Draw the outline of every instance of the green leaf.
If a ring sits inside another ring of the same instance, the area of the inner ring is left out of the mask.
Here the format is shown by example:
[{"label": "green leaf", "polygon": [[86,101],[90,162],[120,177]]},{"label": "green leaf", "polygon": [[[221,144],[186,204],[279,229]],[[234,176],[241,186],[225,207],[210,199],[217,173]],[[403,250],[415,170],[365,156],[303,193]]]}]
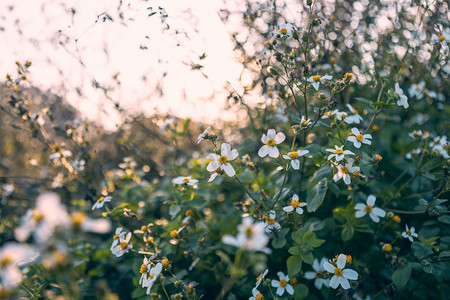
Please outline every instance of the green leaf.
[{"label": "green leaf", "polygon": [[372,103],[372,105],[377,107],[384,108],[395,108],[396,106],[392,104],[388,104],[380,102],[376,102],[378,103]]},{"label": "green leaf", "polygon": [[425,245],[419,242],[414,242],[413,244],[412,242],[411,248],[414,256],[415,256],[419,259],[425,258],[427,256],[433,254],[431,247]]},{"label": "green leaf", "polygon": [[302,238],[302,242],[306,244],[308,244],[313,240],[315,239],[315,234],[312,232],[308,232],[304,234]]},{"label": "green leaf", "polygon": [[320,206],[323,202],[327,191],[327,180],[328,179],[324,178],[311,190],[307,196],[306,203],[307,201],[307,211],[310,212],[315,212]]},{"label": "green leaf", "polygon": [[174,219],[178,214],[181,210],[181,207],[178,205],[171,205],[169,209],[169,213],[172,219]]},{"label": "green leaf", "polygon": [[314,258],[312,254],[312,253],[308,252],[310,253],[302,253],[301,256],[302,260],[306,263],[312,265],[314,260]]},{"label": "green leaf", "polygon": [[328,189],[334,194],[336,198],[339,197],[340,191],[340,189],[338,185],[330,181],[328,183]]},{"label": "green leaf", "polygon": [[306,155],[312,155],[318,153],[320,153],[322,148],[320,145],[316,144],[310,144],[306,146],[302,149],[304,150],[308,150],[310,152]]},{"label": "green leaf", "polygon": [[392,276],[392,280],[397,289],[403,289],[406,285],[411,275],[412,269],[410,264],[409,263],[402,266],[395,271]]},{"label": "green leaf", "polygon": [[272,245],[275,249],[279,249],[285,246],[286,242],[286,239],[283,237],[278,237],[280,238],[276,238],[272,240]]},{"label": "green leaf", "polygon": [[295,276],[301,269],[302,264],[302,260],[300,256],[290,256],[287,261],[288,276],[291,278],[295,277]]},{"label": "green leaf", "polygon": [[374,233],[372,229],[369,224],[361,224],[356,226],[355,225],[355,230],[359,232],[369,233],[373,234]]},{"label": "green leaf", "polygon": [[300,248],[296,247],[292,247],[287,251],[292,255],[300,255],[302,252]]},{"label": "green leaf", "polygon": [[302,234],[303,236],[302,232],[298,231],[294,232],[292,232],[291,236],[294,241],[298,244],[301,244],[302,242]]},{"label": "green leaf", "polygon": [[303,299],[307,297],[309,293],[309,289],[306,285],[302,284],[299,284],[294,287],[294,295],[295,299]]},{"label": "green leaf", "polygon": [[355,100],[365,103],[370,105],[374,103],[370,100],[362,97],[355,97]]},{"label": "green leaf", "polygon": [[439,222],[446,224],[450,224],[450,215],[442,215],[437,218]]},{"label": "green leaf", "polygon": [[348,226],[345,226],[341,233],[341,237],[344,242],[347,241],[348,241],[353,237],[354,233],[354,227],[350,225],[346,225]]},{"label": "green leaf", "polygon": [[325,240],[321,239],[317,239],[317,238],[315,239],[311,242],[309,246],[312,248],[316,248],[320,246],[324,243],[325,243]]},{"label": "green leaf", "polygon": [[440,259],[448,257],[450,257],[450,251],[444,251],[440,253],[438,258]]}]

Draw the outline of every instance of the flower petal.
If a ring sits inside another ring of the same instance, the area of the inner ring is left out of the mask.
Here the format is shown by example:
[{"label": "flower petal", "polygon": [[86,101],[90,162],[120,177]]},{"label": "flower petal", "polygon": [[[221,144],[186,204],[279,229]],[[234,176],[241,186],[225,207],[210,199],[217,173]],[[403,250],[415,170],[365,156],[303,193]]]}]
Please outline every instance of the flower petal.
[{"label": "flower petal", "polygon": [[269,139],[274,139],[276,135],[276,133],[275,129],[269,129],[267,133],[268,140]]},{"label": "flower petal", "polygon": [[367,204],[373,207],[375,203],[376,199],[377,198],[373,195],[369,195],[367,199]]},{"label": "flower petal", "polygon": [[269,147],[268,152],[270,157],[275,158],[277,158],[279,155],[279,151],[277,147]]},{"label": "flower petal", "polygon": [[345,290],[350,288],[350,284],[348,280],[349,279],[347,279],[344,277],[339,277],[339,282],[341,285],[344,290],[345,288]]},{"label": "flower petal", "polygon": [[344,269],[346,263],[347,257],[346,255],[342,254],[341,253],[338,257],[336,264],[338,268],[343,269]]},{"label": "flower petal", "polygon": [[326,271],[330,273],[334,273],[335,269],[335,267],[331,264],[328,262],[324,262],[323,267]]},{"label": "flower petal", "polygon": [[348,279],[353,280],[357,280],[358,278],[358,273],[355,271],[351,269],[344,269],[343,272],[343,276]]},{"label": "flower petal", "polygon": [[226,143],[223,143],[221,146],[221,155],[228,156],[229,151],[230,153],[231,148],[230,144]]},{"label": "flower petal", "polygon": [[233,177],[235,175],[235,171],[231,165],[230,163],[227,163],[223,165],[223,168],[225,172],[228,176]]},{"label": "flower petal", "polygon": [[385,217],[386,213],[385,211],[379,208],[373,208],[372,213],[377,216],[380,217]]},{"label": "flower petal", "polygon": [[261,158],[264,158],[269,152],[269,147],[266,145],[263,146],[259,149],[258,154]]},{"label": "flower petal", "polygon": [[329,286],[334,289],[336,289],[339,285],[339,277],[335,276],[333,276],[330,281],[330,285]]},{"label": "flower petal", "polygon": [[278,132],[280,133],[277,133],[274,139],[275,143],[278,144],[279,144],[284,141],[286,137],[285,136],[282,132]]},{"label": "flower petal", "polygon": [[292,164],[293,169],[298,170],[299,170],[300,165],[300,161],[297,159],[291,161],[291,166]]},{"label": "flower petal", "polygon": [[211,161],[208,165],[206,169],[208,170],[206,171],[212,172],[216,170],[216,169],[220,167],[220,162],[218,161]]},{"label": "flower petal", "polygon": [[228,160],[231,161],[238,157],[238,153],[236,149],[233,149],[227,156]]}]

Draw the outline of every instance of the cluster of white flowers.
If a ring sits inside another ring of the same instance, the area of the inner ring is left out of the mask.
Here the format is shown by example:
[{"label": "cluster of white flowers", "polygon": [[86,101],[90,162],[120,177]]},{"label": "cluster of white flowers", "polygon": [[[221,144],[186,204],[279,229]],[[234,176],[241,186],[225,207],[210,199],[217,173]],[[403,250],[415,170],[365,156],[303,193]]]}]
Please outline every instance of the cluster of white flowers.
[{"label": "cluster of white flowers", "polygon": [[144,257],[143,262],[143,263],[140,268],[141,278],[140,276],[139,284],[143,286],[142,287],[147,289],[145,294],[149,295],[152,287],[154,283],[160,274],[162,270],[163,266],[160,262],[155,265],[146,257]]},{"label": "cluster of white flowers", "polygon": [[269,238],[265,232],[266,224],[262,222],[253,223],[253,219],[248,216],[242,219],[242,223],[238,227],[238,233],[236,237],[229,235],[224,235],[222,238],[222,242],[226,244],[251,251],[261,251],[268,254],[272,252],[267,246]]}]

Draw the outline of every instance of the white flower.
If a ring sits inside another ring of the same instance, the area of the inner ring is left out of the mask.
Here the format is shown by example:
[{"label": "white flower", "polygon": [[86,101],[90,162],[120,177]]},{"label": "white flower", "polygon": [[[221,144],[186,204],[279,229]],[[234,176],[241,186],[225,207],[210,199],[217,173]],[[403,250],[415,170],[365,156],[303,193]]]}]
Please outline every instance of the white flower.
[{"label": "white flower", "polygon": [[323,76],[319,75],[316,75],[309,77],[307,81],[310,82],[311,82],[312,85],[318,92],[320,84],[323,80],[331,80],[332,78],[332,76],[328,75]]},{"label": "white flower", "polygon": [[380,222],[380,217],[385,217],[386,213],[385,211],[379,208],[375,207],[374,206],[376,199],[377,198],[373,195],[369,195],[366,202],[366,205],[359,203],[355,205],[355,210],[358,210],[355,214],[356,218],[360,218],[364,216],[368,213],[369,213],[370,218],[376,223]]},{"label": "white flower", "polygon": [[410,97],[417,97],[415,98],[420,99],[423,97],[423,93],[425,88],[425,81],[421,81],[420,83],[416,84],[417,83],[412,84],[408,90]]},{"label": "white flower", "polygon": [[283,155],[283,158],[289,160],[291,160],[291,165],[293,169],[298,170],[300,166],[300,161],[298,158],[305,155],[309,153],[309,151],[307,150],[299,150],[297,151],[290,152],[286,155]]},{"label": "white flower", "polygon": [[122,169],[132,169],[136,167],[137,165],[135,161],[130,157],[126,157],[123,159],[123,163],[121,163],[117,166]]},{"label": "white flower", "polygon": [[92,210],[99,209],[103,207],[106,202],[111,202],[112,198],[113,197],[109,196],[104,197],[102,196],[96,201],[92,207]]},{"label": "white flower", "polygon": [[431,136],[431,134],[427,131],[422,132],[422,130],[415,130],[408,134],[412,139],[414,139],[418,138],[425,139]]},{"label": "white flower", "polygon": [[157,263],[156,266],[150,269],[146,278],[144,279],[143,280],[142,285],[145,289],[146,286],[147,288],[146,294],[149,295],[150,293],[150,291],[154,283],[161,272],[163,267],[161,263]]},{"label": "white flower", "polygon": [[285,136],[282,132],[276,133],[275,129],[269,129],[266,136],[264,133],[261,139],[261,140],[265,145],[260,148],[258,152],[258,155],[263,158],[264,157],[268,155],[273,158],[275,158],[279,156],[279,151],[277,147],[276,146],[285,140]]},{"label": "white flower", "polygon": [[372,139],[372,136],[369,134],[364,134],[364,135],[355,127],[351,129],[351,132],[348,137],[347,140],[353,143],[356,148],[360,148],[361,147],[361,143],[370,145],[371,143],[370,139]]},{"label": "white flower", "polygon": [[129,232],[128,233],[125,237],[125,234],[120,234],[119,237],[118,243],[115,247],[111,249],[112,254],[113,254],[117,257],[121,257],[124,253],[128,253],[130,248],[131,250],[133,247],[133,246],[130,242],[132,234],[133,233]]},{"label": "white flower", "polygon": [[359,115],[357,110],[351,105],[347,103],[346,105],[349,110],[354,114],[346,117],[344,121],[349,124],[360,124],[361,121],[363,121],[363,118]]},{"label": "white flower", "polygon": [[144,284],[144,280],[147,280],[149,271],[150,271],[151,267],[151,261],[146,257],[144,257],[143,262],[140,268],[141,278],[140,276],[139,284],[141,284],[143,288],[145,287]]},{"label": "white flower", "polygon": [[409,239],[410,242],[413,242],[413,237],[417,238],[419,234],[415,233],[415,229],[414,227],[408,228],[408,225],[405,224],[406,228],[405,232],[402,233],[402,236],[405,238]]},{"label": "white flower", "polygon": [[250,300],[261,300],[263,299],[263,295],[258,291],[256,287],[252,289],[252,294],[253,296],[248,299]]},{"label": "white flower", "polygon": [[330,273],[334,274],[330,281],[330,287],[334,289],[341,285],[343,289],[349,289],[350,285],[349,280],[358,280],[358,273],[351,269],[344,269],[346,262],[347,256],[341,253],[338,258],[336,263],[336,267],[329,263],[328,261],[323,264],[324,269]]},{"label": "white flower", "polygon": [[274,210],[270,210],[268,218],[266,215],[265,217],[266,233],[269,233],[273,231],[274,230],[278,230],[282,227],[281,226],[279,223],[275,221],[276,216],[276,212]]},{"label": "white flower", "polygon": [[210,127],[206,128],[198,137],[198,144],[207,136],[210,130]]},{"label": "white flower", "polygon": [[398,102],[397,100],[397,105],[399,106],[403,106],[406,110],[409,106],[407,99],[408,100],[407,96],[403,94],[403,90],[400,87],[398,83],[395,83],[395,92],[399,98]]},{"label": "white flower", "polygon": [[226,244],[245,249],[251,251],[262,251],[270,255],[271,250],[266,247],[269,241],[269,239],[265,232],[266,223],[261,222],[253,223],[253,219],[250,217],[244,217],[241,223],[238,227],[238,233],[236,237],[229,235],[224,235],[222,238],[222,242]]},{"label": "white flower", "polygon": [[301,207],[303,207],[307,205],[307,203],[305,202],[300,202],[297,194],[294,194],[290,202],[290,205],[283,208],[284,211],[287,212],[291,212],[295,210],[299,215],[302,215],[304,211],[303,210]]},{"label": "white flower", "polygon": [[419,155],[421,152],[422,151],[421,148],[416,148],[418,149],[414,149],[410,152],[405,155],[406,158],[408,159],[412,159],[412,157]]},{"label": "white flower", "polygon": [[83,160],[74,160],[72,163],[72,167],[77,171],[83,171],[85,167],[85,160],[81,159]]},{"label": "white flower", "polygon": [[123,228],[119,227],[115,229],[115,235],[113,237],[113,242],[110,248],[111,252],[112,250],[112,249],[116,247],[119,242],[119,238],[121,235],[125,235],[126,232],[123,231]]},{"label": "white flower", "polygon": [[235,176],[235,171],[229,161],[231,161],[238,157],[238,153],[236,149],[231,150],[231,146],[227,143],[223,143],[221,146],[221,155],[215,154],[208,154],[208,158],[213,160],[208,164],[207,169],[210,172],[216,171],[217,169],[224,170],[227,175],[231,177]]},{"label": "white flower", "polygon": [[359,176],[359,172],[360,168],[358,167],[352,166],[354,161],[353,159],[349,159],[346,165],[345,166],[341,165],[338,165],[338,173],[337,173],[333,176],[333,180],[336,182],[343,178],[345,184],[349,185],[351,182],[350,174],[356,176],[354,177]]},{"label": "white flower", "polygon": [[286,277],[283,272],[278,272],[277,274],[279,277],[279,281],[277,280],[272,280],[271,283],[272,287],[276,287],[277,289],[276,294],[280,296],[281,296],[284,294],[285,290],[288,294],[293,295],[294,291],[293,287],[287,282],[289,282],[289,278],[286,274]]},{"label": "white flower", "polygon": [[440,43],[443,48],[447,48],[448,46],[447,42],[450,38],[450,34],[449,34],[446,32],[439,36],[433,33],[430,40],[431,44],[435,44]]},{"label": "white flower", "polygon": [[3,245],[0,249],[0,291],[4,289],[11,289],[17,286],[22,280],[23,276],[19,266],[27,263],[35,259],[39,254],[35,248],[26,244],[14,243],[8,243]]},{"label": "white flower", "polygon": [[322,119],[327,119],[334,115],[339,111],[337,110],[331,110],[333,111],[328,111],[323,114]]},{"label": "white flower", "polygon": [[438,136],[434,138],[434,139],[429,145],[432,149],[433,151],[437,151],[446,159],[450,158],[447,151],[448,147],[447,137],[445,136],[439,137],[441,136]]},{"label": "white flower", "polygon": [[323,268],[324,263],[328,261],[326,258],[322,258],[320,262],[319,264],[319,262],[317,258],[315,258],[312,267],[314,271],[314,272],[311,271],[305,272],[304,276],[305,278],[310,280],[315,279],[314,285],[317,289],[321,290],[322,286],[329,286],[329,279],[325,279],[320,277],[321,274],[325,271],[324,266]]},{"label": "white flower", "polygon": [[66,210],[65,206],[61,204],[59,196],[55,193],[43,193],[36,198],[36,207],[27,211],[27,213],[22,218],[20,226],[15,229],[15,236],[17,240],[23,242],[29,238],[30,234],[33,234],[34,241],[40,244],[45,243],[53,234],[54,230],[58,227],[66,228],[70,227],[71,221],[70,217]]},{"label": "white flower", "polygon": [[87,217],[86,213],[80,212],[73,212],[71,215],[72,222],[72,226],[74,230],[80,229],[86,232],[91,232],[103,234],[109,232],[111,229],[111,222],[107,219],[94,219]]},{"label": "white flower", "polygon": [[336,145],[335,144],[335,149],[326,149],[327,152],[331,152],[334,153],[328,156],[328,160],[329,160],[334,157],[337,160],[335,161],[340,161],[344,159],[345,157],[345,155],[354,155],[354,153],[348,150],[343,150],[343,148],[344,146],[339,147]]},{"label": "white flower", "polygon": [[263,273],[258,276],[256,280],[257,280],[255,287],[255,288],[259,288],[257,287],[260,285],[264,278],[267,274],[268,273],[268,269],[266,269]]},{"label": "white flower", "polygon": [[281,25],[280,25],[278,30],[273,31],[274,37],[278,36],[279,34],[280,38],[286,37],[290,37],[292,35],[293,29],[293,25],[290,23],[286,23]]},{"label": "white flower", "polygon": [[303,116],[302,117],[300,122],[300,126],[303,127],[307,127],[312,123],[310,119],[305,120],[307,119]]},{"label": "white flower", "polygon": [[187,185],[191,186],[199,182],[195,179],[191,179],[191,176],[183,177],[185,176],[180,176],[178,177],[173,179],[172,182],[174,184],[183,185]]}]

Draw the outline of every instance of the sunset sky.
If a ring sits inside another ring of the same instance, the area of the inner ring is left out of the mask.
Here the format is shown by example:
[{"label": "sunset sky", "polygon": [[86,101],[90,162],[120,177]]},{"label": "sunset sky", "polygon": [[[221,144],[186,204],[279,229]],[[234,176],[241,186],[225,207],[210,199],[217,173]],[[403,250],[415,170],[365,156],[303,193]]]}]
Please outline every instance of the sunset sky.
[{"label": "sunset sky", "polygon": [[[109,93],[110,97],[132,112],[169,112],[182,117],[191,117],[207,121],[236,118],[236,113],[223,111],[224,94],[213,92],[222,90],[228,80],[237,88],[243,84],[236,81],[242,70],[233,53],[228,27],[219,19],[218,11],[223,5],[222,1],[137,1],[125,1],[121,9],[123,19],[120,19],[118,11],[119,1],[92,1],[88,0],[66,1],[38,0],[18,1],[3,0],[0,4],[0,37],[2,41],[0,67],[3,74],[15,72],[15,61],[31,60],[33,64],[30,76],[30,83],[63,96],[90,119],[99,120],[108,128],[112,129],[119,119],[101,91],[91,87],[93,78],[105,86],[113,85],[113,75],[119,74],[120,88]],[[158,5],[167,11],[170,30],[163,32]],[[190,62],[204,64],[203,72],[208,75],[208,80],[199,72],[191,71]],[[166,71],[167,75],[162,82],[163,96],[154,91]],[[103,21],[105,15],[110,15],[115,22]],[[199,57],[204,53],[208,54],[205,60],[200,61]],[[77,87],[83,92],[81,96],[77,94]],[[175,34],[176,30],[187,33]]]}]

